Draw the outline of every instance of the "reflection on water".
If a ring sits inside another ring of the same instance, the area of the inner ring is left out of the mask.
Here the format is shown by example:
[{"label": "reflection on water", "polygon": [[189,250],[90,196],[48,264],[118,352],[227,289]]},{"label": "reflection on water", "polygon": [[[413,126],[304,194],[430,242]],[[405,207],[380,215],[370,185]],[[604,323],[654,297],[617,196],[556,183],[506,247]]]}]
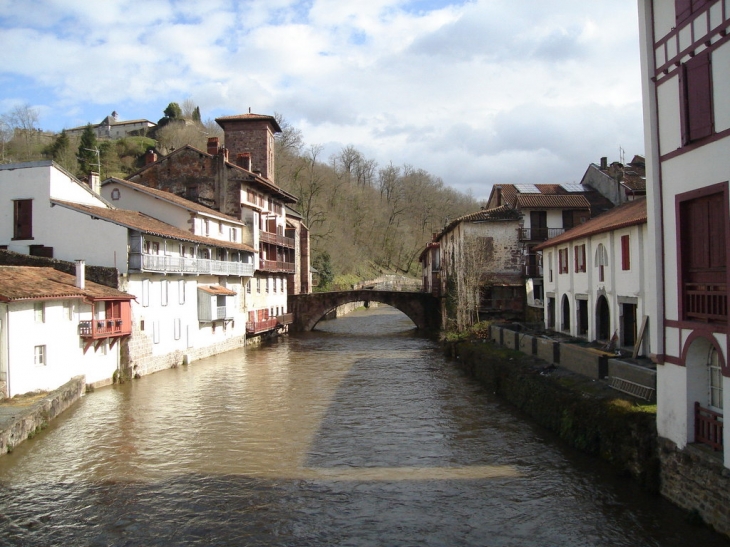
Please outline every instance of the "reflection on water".
[{"label": "reflection on water", "polygon": [[320,324],[315,332],[280,339],[265,347],[232,352],[90,394],[38,436],[0,460],[0,545],[446,545],[543,546],[726,544],[724,539],[704,529],[685,526],[681,513],[663,500],[645,494],[598,462],[565,449],[548,434],[528,425],[511,410],[445,361],[433,343],[418,336],[408,318],[389,308],[378,308]]}]

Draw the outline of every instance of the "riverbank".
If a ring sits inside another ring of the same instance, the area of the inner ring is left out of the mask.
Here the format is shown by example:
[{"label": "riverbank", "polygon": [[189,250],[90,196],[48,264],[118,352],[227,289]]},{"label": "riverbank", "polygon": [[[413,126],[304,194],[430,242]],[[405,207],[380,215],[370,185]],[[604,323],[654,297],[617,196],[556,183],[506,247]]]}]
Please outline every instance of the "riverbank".
[{"label": "riverbank", "polygon": [[0,404],[0,455],[11,453],[16,446],[47,427],[49,422],[75,403],[83,394],[86,388],[84,376],[77,376],[53,392],[43,394],[22,396],[3,400]]},{"label": "riverbank", "polygon": [[656,426],[656,408],[652,405],[640,405],[600,382],[552,365],[521,352],[501,347],[487,339],[446,343],[446,351],[456,359],[460,366],[492,391],[515,406],[540,425],[555,433],[570,446],[610,462],[620,473],[631,476],[648,491],[659,492],[660,474]]}]

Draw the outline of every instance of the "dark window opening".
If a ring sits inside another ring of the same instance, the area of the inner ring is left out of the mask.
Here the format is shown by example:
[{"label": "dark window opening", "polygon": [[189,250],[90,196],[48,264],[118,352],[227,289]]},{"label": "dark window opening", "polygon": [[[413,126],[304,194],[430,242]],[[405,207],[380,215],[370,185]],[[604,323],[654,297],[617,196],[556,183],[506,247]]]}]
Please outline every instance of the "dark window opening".
[{"label": "dark window opening", "polygon": [[578,300],[577,303],[578,320],[577,323],[577,334],[580,336],[586,336],[588,331],[588,304],[587,300]]},{"label": "dark window opening", "polygon": [[562,299],[562,320],[561,329],[564,331],[570,331],[570,302],[567,296],[568,295],[564,295]]},{"label": "dark window opening", "polygon": [[608,302],[605,296],[601,295],[597,300],[596,311],[596,337],[598,340],[605,341],[609,340],[610,336],[610,312]]},{"label": "dark window opening", "polygon": [[14,240],[26,240],[33,239],[32,232],[32,199],[26,199],[24,200],[14,200]]},{"label": "dark window opening", "polygon": [[631,347],[635,346],[637,333],[636,331],[637,323],[636,312],[637,314],[637,306],[634,304],[622,304],[621,336],[622,340],[622,345],[625,347]]}]

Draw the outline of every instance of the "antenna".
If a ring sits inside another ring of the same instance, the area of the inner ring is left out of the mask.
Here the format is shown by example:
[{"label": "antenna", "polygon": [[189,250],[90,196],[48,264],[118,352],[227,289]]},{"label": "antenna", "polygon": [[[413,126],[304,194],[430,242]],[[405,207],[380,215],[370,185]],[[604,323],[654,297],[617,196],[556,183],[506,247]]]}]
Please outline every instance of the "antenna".
[{"label": "antenna", "polygon": [[620,154],[619,155],[620,164],[625,165],[625,152],[624,150],[620,145],[619,150]]}]

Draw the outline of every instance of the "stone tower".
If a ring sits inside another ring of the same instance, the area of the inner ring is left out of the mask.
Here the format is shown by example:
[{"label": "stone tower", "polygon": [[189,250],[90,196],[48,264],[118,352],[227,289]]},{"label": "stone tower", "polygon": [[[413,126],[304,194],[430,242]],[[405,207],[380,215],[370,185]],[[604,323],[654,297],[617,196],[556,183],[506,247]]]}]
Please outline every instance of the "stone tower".
[{"label": "stone tower", "polygon": [[224,141],[232,162],[240,164],[236,159],[241,155],[250,155],[251,171],[258,173],[271,182],[275,183],[274,133],[281,133],[281,128],[273,116],[248,113],[239,115],[221,117],[214,120],[224,129]]}]

